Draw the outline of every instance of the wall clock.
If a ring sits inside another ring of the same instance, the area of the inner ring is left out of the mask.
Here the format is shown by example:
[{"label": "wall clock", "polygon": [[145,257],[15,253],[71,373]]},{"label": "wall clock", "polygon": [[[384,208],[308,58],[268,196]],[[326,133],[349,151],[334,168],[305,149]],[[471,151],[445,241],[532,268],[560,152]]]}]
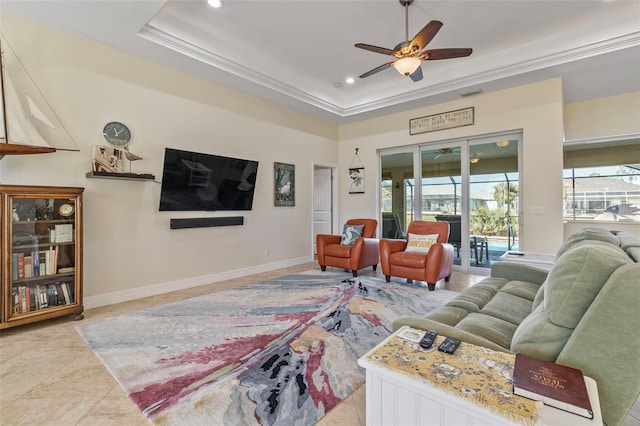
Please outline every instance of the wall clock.
[{"label": "wall clock", "polygon": [[114,121],[106,124],[103,129],[103,136],[108,143],[112,146],[117,148],[121,148],[127,146],[131,141],[131,133],[128,127],[124,124],[120,122]]},{"label": "wall clock", "polygon": [[65,204],[60,205],[58,210],[59,214],[63,217],[70,217],[74,212],[74,208],[73,204],[67,203],[63,203]]}]

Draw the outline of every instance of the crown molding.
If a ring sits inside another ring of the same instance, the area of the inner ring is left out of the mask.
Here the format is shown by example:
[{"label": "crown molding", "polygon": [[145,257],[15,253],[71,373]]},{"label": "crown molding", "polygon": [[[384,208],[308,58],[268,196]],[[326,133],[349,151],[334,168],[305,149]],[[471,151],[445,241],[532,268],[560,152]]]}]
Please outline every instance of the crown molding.
[{"label": "crown molding", "polygon": [[[467,76],[432,85],[422,88],[360,104],[350,107],[342,107],[235,62],[169,33],[149,25],[145,25],[136,33],[140,37],[193,59],[231,74],[274,92],[341,118],[347,118],[402,104],[451,92],[456,92],[469,87],[480,87],[484,84],[517,76],[624,49],[640,46],[640,32],[635,32],[534,58],[528,59],[483,71]],[[504,57],[506,52],[500,52],[493,55]]]},{"label": "crown molding", "polygon": [[343,108],[275,79],[223,57],[190,42],[149,25],[145,25],[138,31],[137,35],[147,40],[172,50],[188,57],[219,69],[276,92],[336,115],[341,115]]}]

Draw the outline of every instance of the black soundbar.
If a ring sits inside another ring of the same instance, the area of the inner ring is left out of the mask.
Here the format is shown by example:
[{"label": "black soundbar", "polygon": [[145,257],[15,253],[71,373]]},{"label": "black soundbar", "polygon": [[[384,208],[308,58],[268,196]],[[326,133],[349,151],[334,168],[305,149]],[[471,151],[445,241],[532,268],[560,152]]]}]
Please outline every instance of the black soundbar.
[{"label": "black soundbar", "polygon": [[210,227],[243,225],[244,217],[242,216],[237,216],[233,217],[200,218],[198,218],[170,219],[170,229],[178,229],[193,228]]}]

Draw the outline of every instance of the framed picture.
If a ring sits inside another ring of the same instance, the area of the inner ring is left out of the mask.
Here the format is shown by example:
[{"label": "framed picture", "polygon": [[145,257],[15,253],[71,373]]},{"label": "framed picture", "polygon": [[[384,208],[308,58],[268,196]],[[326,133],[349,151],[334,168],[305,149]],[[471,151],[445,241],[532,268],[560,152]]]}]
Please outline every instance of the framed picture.
[{"label": "framed picture", "polygon": [[364,166],[359,168],[349,168],[349,176],[351,180],[351,184],[349,192],[350,194],[357,193],[365,193],[364,182]]},{"label": "framed picture", "polygon": [[102,172],[123,173],[123,150],[108,146],[94,145],[92,155],[93,171]]},{"label": "framed picture", "polygon": [[274,164],[274,206],[295,206],[295,166],[296,165],[276,162]]}]

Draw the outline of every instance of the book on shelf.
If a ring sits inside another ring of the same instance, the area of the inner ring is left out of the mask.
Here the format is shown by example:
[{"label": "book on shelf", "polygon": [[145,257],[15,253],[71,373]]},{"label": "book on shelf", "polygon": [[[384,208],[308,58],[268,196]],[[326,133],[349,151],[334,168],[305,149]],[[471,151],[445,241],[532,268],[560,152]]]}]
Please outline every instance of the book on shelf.
[{"label": "book on shelf", "polygon": [[33,250],[31,255],[32,259],[33,275],[34,277],[40,275],[40,267],[39,254],[37,250]]},{"label": "book on shelf", "polygon": [[24,277],[27,278],[31,278],[33,275],[32,259],[31,255],[25,255],[24,258]]},{"label": "book on shelf", "polygon": [[515,359],[513,381],[514,394],[540,401],[547,405],[591,419],[593,418],[593,412],[590,402],[583,374],[581,370],[552,362],[535,359],[524,354],[518,353]]},{"label": "book on shelf", "polygon": [[12,256],[12,280],[18,280],[18,255],[17,253],[13,253]]},{"label": "book on shelf", "polygon": [[25,277],[24,262],[24,253],[20,252],[17,254],[18,270],[18,279],[24,279]]},{"label": "book on shelf", "polygon": [[62,283],[61,285],[62,293],[64,297],[65,303],[68,304],[72,303],[69,292],[69,287],[67,283]]}]

